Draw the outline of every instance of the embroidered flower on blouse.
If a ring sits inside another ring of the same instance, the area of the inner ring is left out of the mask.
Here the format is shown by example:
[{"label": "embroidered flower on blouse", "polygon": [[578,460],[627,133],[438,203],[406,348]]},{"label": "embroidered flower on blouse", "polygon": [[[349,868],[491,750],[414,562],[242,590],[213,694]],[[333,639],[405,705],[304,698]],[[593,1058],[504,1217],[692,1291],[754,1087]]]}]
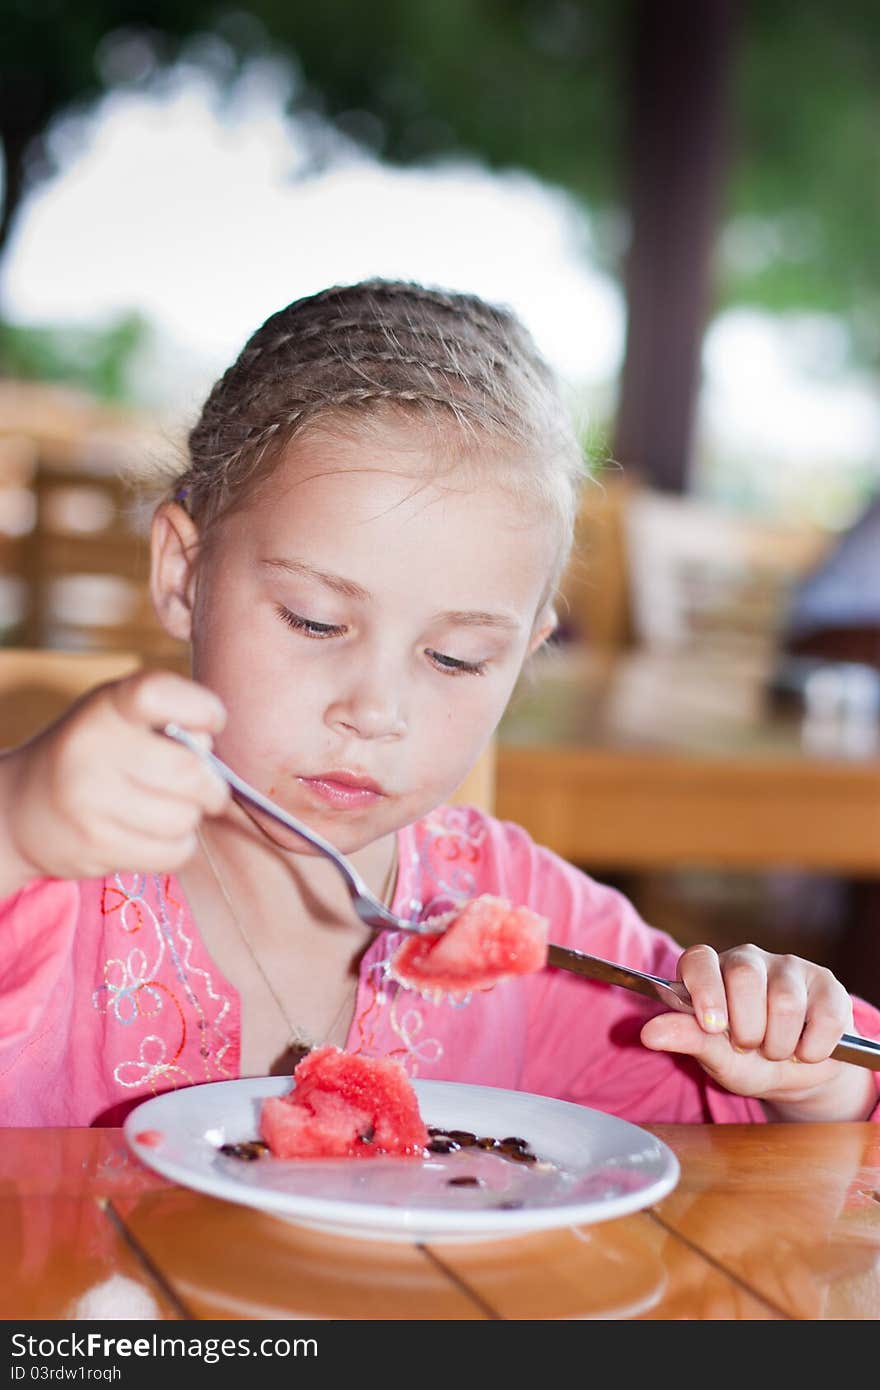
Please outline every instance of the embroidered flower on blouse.
[{"label": "embroidered flower on blouse", "polygon": [[149,1086],[154,1089],[157,1080],[171,1081],[175,1088],[177,1084],[192,1085],[196,1079],[183,1067],[176,1065],[177,1052],[169,1061],[165,1040],[157,1035],[151,1034],[141,1039],[136,1058],[119,1064],[114,1070],[114,1078],[119,1084],[127,1089]]},{"label": "embroidered flower on blouse", "polygon": [[119,1022],[127,1027],[140,1017],[155,1017],[161,1009],[161,998],[158,987],[151,979],[145,955],[142,951],[133,950],[126,959],[110,959],[105,962],[104,983],[93,992],[93,1004],[101,1013],[110,1008]]},{"label": "embroidered flower on blouse", "polygon": [[[227,1059],[235,1054],[233,1040],[225,1030],[225,1021],[231,1009],[230,1000],[216,989],[209,972],[192,961],[194,937],[185,930],[185,909],[172,897],[170,876],[115,875],[104,886],[101,903],[105,919],[112,927],[116,923],[128,939],[138,933],[137,945],[125,946],[117,939],[115,944],[124,948],[105,959],[102,984],[92,993],[92,1006],[128,1030],[144,1024],[160,1030],[140,1038],[135,1056],[120,1061],[112,1072],[119,1084],[128,1088],[154,1083],[159,1076],[179,1077],[191,1084],[198,1080],[228,1078],[234,1073]],[[200,1074],[195,1077],[176,1061],[185,1052],[193,1028],[199,1041],[196,1056]],[[134,1046],[137,1037],[132,1037],[126,1047]]]},{"label": "embroidered flower on blouse", "polygon": [[137,875],[132,876],[131,888],[124,888],[118,875],[113,883],[105,883],[101,898],[101,911],[106,918],[118,913],[123,931],[132,934],[141,930],[145,922],[145,915],[142,909],[143,893],[148,879]]},{"label": "embroidered flower on blouse", "polygon": [[[421,898],[411,900],[412,914],[421,920],[452,910],[476,895],[480,875],[478,871],[486,836],[483,818],[471,808],[446,806],[432,813],[415,831],[416,842],[412,858],[414,882]],[[390,977],[390,962],[402,939],[400,933],[388,933],[385,939],[385,955],[371,967],[371,984],[375,992],[374,1002],[388,1009],[387,1019],[392,1030],[402,1043],[403,1052],[399,1059],[411,1075],[418,1075],[420,1065],[435,1065],[444,1055],[443,1045],[438,1038],[427,1035],[426,1010],[449,1007],[449,1002],[437,1005],[421,999]]]}]

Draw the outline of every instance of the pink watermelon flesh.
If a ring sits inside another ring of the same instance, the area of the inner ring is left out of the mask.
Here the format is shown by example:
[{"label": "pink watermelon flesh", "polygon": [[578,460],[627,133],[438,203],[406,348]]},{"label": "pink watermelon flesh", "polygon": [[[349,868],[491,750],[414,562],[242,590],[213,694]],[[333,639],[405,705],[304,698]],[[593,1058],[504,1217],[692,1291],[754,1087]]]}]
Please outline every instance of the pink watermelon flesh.
[{"label": "pink watermelon flesh", "polygon": [[427,994],[459,998],[475,990],[486,989],[507,978],[540,970],[547,964],[548,920],[525,907],[512,907],[508,901],[491,895],[483,895],[466,904],[441,933],[408,936],[391,961],[391,974],[402,984]]},{"label": "pink watermelon flesh", "polygon": [[366,1157],[391,1154],[421,1157],[430,1137],[419,1113],[417,1097],[403,1068],[393,1059],[376,1059],[350,1054],[328,1045],[309,1053],[294,1070],[294,1089],[285,1096],[267,1098],[263,1103],[260,1119],[261,1134],[273,1155],[280,1158]]}]

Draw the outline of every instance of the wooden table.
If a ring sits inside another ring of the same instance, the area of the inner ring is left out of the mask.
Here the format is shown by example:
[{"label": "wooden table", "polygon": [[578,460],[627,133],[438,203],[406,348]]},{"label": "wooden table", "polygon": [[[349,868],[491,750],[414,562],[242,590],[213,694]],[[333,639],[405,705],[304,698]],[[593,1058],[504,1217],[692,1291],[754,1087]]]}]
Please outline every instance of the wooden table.
[{"label": "wooden table", "polygon": [[415,1320],[683,1319],[687,1320],[876,1319],[880,1316],[880,1126],[862,1125],[651,1126],[680,1157],[681,1182],[657,1207],[608,1222],[486,1243],[402,1245],[327,1236],[170,1184],[145,1169],[127,1151],[119,1129],[5,1130],[0,1145],[0,1210],[5,1258],[0,1265],[0,1318],[7,1320],[89,1319],[224,1320],[306,1319]]},{"label": "wooden table", "polygon": [[880,749],[876,732],[849,746],[804,725],[799,719],[772,714],[765,695],[768,662],[763,657],[719,657],[639,652],[607,662],[577,650],[549,651],[522,682],[499,730],[496,771],[496,815],[522,824],[536,840],[580,865],[638,871],[689,865],[756,870],[783,867],[848,876],[880,877]]},{"label": "wooden table", "polygon": [[[841,728],[775,712],[766,694],[772,659],[770,653],[667,653],[640,650],[605,660],[576,648],[546,651],[522,681],[498,732],[495,814],[521,824],[535,840],[598,876],[624,876],[624,888],[640,907],[638,884],[626,876],[693,868],[752,873],[780,870],[831,876],[846,881],[848,909],[829,964],[851,991],[880,1003],[880,727],[876,722]],[[783,949],[814,957],[816,942],[789,938]]]}]

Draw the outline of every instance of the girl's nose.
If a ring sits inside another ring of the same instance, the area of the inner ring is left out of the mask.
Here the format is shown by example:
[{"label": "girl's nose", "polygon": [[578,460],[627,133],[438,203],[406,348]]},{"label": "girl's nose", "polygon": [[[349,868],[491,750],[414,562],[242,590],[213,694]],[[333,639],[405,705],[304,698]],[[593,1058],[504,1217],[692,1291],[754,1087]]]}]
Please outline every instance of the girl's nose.
[{"label": "girl's nose", "polygon": [[338,697],[327,710],[327,722],[332,726],[352,732],[364,739],[399,738],[406,732],[406,724],[400,699],[392,683],[387,680],[381,683],[362,679],[342,697]]}]

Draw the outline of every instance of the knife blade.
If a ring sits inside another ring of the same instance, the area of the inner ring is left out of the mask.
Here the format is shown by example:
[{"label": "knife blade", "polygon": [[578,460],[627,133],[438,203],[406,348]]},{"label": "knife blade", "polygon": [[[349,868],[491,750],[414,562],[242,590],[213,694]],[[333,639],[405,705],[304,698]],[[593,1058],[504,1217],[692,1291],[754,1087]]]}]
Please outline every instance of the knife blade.
[{"label": "knife blade", "polygon": [[[689,993],[681,982],[650,974],[572,949],[549,944],[547,965],[602,982],[622,987],[658,1001],[672,1010],[694,1014],[694,1010]],[[835,1059],[874,1070],[880,1070],[880,1042],[845,1032],[830,1055]]]}]

